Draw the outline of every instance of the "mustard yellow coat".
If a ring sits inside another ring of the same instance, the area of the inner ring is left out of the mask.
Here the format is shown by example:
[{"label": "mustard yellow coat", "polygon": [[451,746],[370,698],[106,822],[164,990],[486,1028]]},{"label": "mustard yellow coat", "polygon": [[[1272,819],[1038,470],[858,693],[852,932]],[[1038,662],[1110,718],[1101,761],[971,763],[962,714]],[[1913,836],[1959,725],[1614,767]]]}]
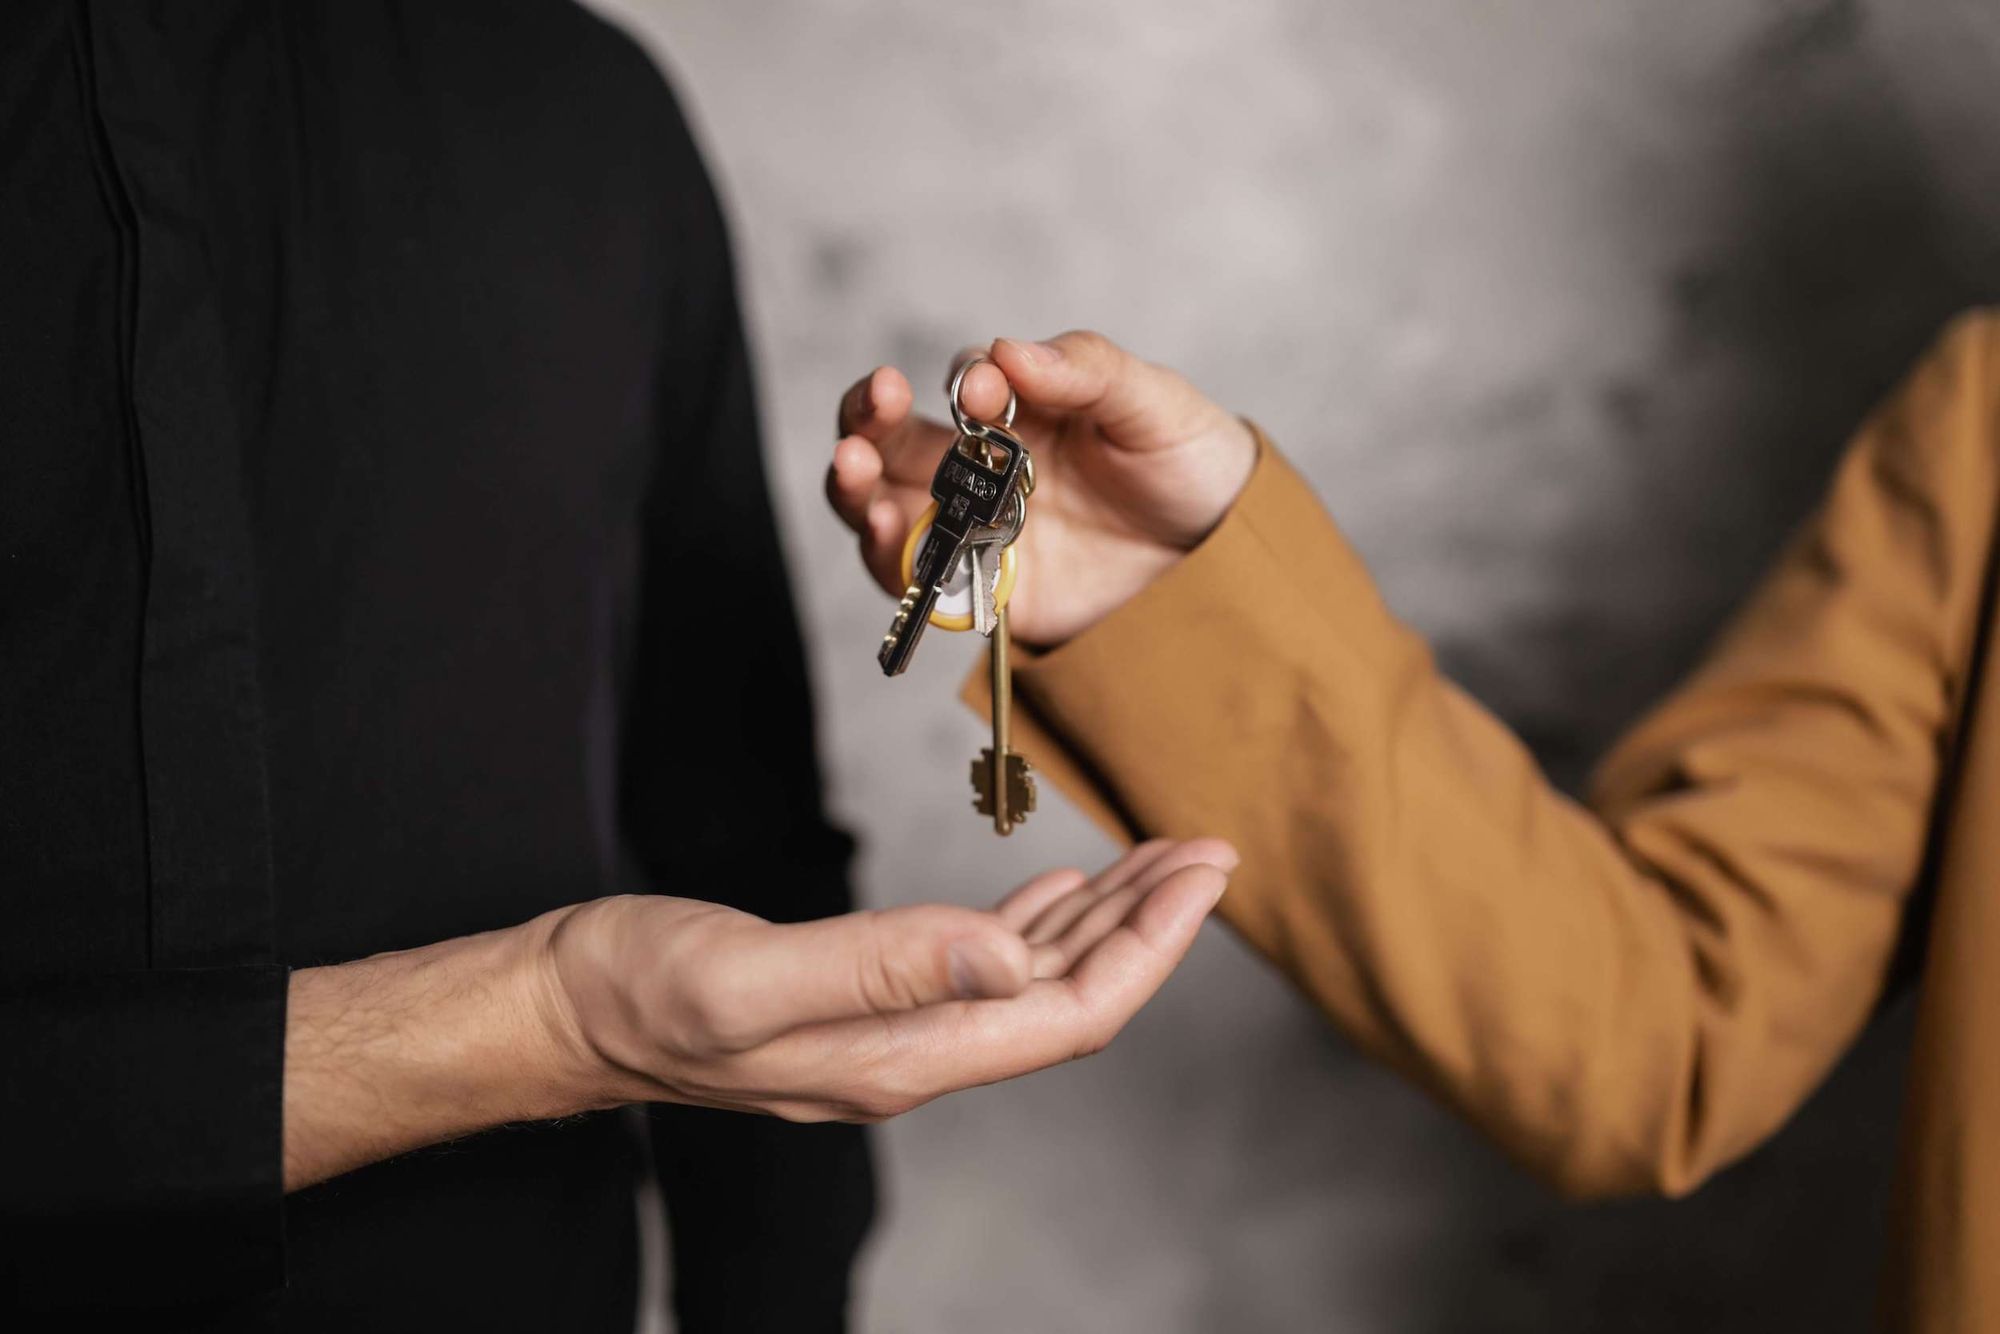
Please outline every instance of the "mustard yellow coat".
[{"label": "mustard yellow coat", "polygon": [[1993,662],[1995,518],[2000,488],[2000,316],[1962,318],[1854,439],[1827,497],[1697,672],[1604,759],[1586,807],[1552,789],[1520,742],[1436,671],[1423,640],[1395,619],[1309,487],[1268,444],[1240,501],[1203,546],[1105,622],[1018,672],[1020,747],[1102,822],[1126,835],[1224,835],[1245,857],[1221,911],[1362,1046],[1434,1091],[1546,1178],[1573,1192],[1686,1191],[1769,1136],[1825,1076],[1880,1000],[1905,912],[1919,886],[1933,890],[1886,1302],[1895,1327],[1935,1331],[2000,1330],[2000,683]]}]

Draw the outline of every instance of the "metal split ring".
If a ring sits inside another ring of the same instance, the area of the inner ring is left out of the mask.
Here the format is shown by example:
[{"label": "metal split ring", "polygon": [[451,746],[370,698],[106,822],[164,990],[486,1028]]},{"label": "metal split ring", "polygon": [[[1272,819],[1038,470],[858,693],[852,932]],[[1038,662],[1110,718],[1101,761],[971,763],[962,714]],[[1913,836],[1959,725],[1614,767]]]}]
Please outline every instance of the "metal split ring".
[{"label": "metal split ring", "polygon": [[[977,428],[985,425],[970,418],[962,406],[961,395],[963,382],[970,369],[979,364],[992,364],[990,357],[982,354],[965,360],[954,372],[948,386],[948,398],[954,424],[961,435],[983,440],[983,436]],[[1007,406],[996,425],[1004,432],[1010,430],[1016,415],[1018,400],[1010,382]]]}]

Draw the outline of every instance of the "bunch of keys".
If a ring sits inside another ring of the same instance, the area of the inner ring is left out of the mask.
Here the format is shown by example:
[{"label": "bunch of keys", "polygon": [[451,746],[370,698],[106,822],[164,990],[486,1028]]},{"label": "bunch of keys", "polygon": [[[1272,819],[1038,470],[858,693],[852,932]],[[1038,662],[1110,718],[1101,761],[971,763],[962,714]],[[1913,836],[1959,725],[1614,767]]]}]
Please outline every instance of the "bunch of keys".
[{"label": "bunch of keys", "polygon": [[998,423],[975,421],[963,409],[960,393],[967,371],[984,357],[966,361],[954,374],[947,393],[958,437],[941,458],[930,489],[934,502],[913,527],[902,552],[902,572],[906,589],[877,658],[888,677],[904,672],[926,627],[933,624],[948,631],[974,630],[990,639],[992,744],[971,765],[976,811],[992,818],[995,832],[1006,836],[1036,808],[1036,787],[1028,761],[1010,749],[1011,683],[1007,605],[1018,574],[1013,544],[1025,525],[1028,498],[1034,487],[1033,463],[1022,440],[1010,433],[1017,405],[1011,390],[1007,407]]}]

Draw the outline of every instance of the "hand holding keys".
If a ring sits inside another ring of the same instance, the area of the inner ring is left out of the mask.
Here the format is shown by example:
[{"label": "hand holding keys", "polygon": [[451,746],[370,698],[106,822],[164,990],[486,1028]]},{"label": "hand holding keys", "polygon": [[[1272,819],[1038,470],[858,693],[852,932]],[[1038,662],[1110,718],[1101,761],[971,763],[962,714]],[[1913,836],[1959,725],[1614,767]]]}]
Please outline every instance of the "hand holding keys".
[{"label": "hand holding keys", "polygon": [[[1219,523],[1250,476],[1259,449],[1251,429],[1175,373],[1132,355],[1100,335],[1073,331],[1036,344],[1000,338],[955,376],[951,423],[915,414],[909,381],[893,367],[882,367],[856,382],[843,397],[827,492],[831,505],[857,534],[864,562],[883,587],[904,599],[893,654],[904,664],[926,624],[985,629],[987,588],[991,586],[995,631],[1002,614],[1024,642],[1051,648],[1083,633],[1177,563]],[[1004,536],[1025,508],[1004,517],[997,561],[989,561],[992,524],[981,541],[947,518],[954,551],[936,552],[923,529],[929,504],[941,511],[956,482],[945,469],[968,449],[986,461],[1000,437],[1029,444],[1043,464],[1037,522],[1014,543]],[[995,663],[996,747],[981,760],[980,806],[1004,828],[1026,803],[1007,779],[1005,660]],[[942,594],[917,569],[920,548],[947,574]],[[1010,563],[1032,571],[1015,590]],[[1011,403],[1018,392],[1021,419],[1017,427]]]},{"label": "hand holding keys", "polygon": [[[1052,648],[1084,632],[1174,565],[1218,524],[1250,476],[1258,451],[1251,428],[1169,369],[1144,361],[1099,335],[1073,331],[1037,344],[999,338],[990,347],[991,364],[972,362],[961,384],[960,402],[972,417],[997,421],[1031,448],[1040,471],[1035,522],[1017,542],[1021,566],[1034,572],[1014,594],[1008,616],[1020,642]],[[916,412],[910,382],[898,369],[885,365],[860,378],[843,394],[826,490],[829,503],[857,536],[863,563],[892,597],[900,597],[911,581],[898,565],[909,531],[932,500],[931,487],[939,461],[961,438],[953,423]],[[1019,420],[1010,424],[1003,411],[1011,394],[1019,394]]]},{"label": "hand holding keys", "polygon": [[[990,638],[992,745],[971,763],[976,810],[993,818],[995,832],[1006,836],[1035,809],[1036,789],[1028,762],[1010,749],[1011,679],[1006,605],[1015,580],[1013,544],[1026,524],[1028,498],[1034,487],[1033,462],[1023,442],[1010,432],[1016,406],[1011,399],[999,423],[976,421],[965,412],[960,396],[967,370],[986,359],[978,357],[959,366],[947,391],[958,436],[940,459],[931,483],[932,506],[911,530],[904,544],[902,575],[907,585],[877,657],[886,675],[895,676],[905,670],[927,625],[950,630],[973,629]],[[943,604],[961,582],[969,610],[963,614]]]}]

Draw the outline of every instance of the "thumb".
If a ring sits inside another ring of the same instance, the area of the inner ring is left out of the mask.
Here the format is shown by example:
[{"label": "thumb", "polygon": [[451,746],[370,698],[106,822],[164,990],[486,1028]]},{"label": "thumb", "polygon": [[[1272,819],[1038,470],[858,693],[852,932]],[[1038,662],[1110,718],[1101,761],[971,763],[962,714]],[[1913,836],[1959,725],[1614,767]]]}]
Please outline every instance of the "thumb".
[{"label": "thumb", "polygon": [[1097,332],[1071,331],[1039,343],[997,338],[989,354],[1026,405],[1048,412],[1074,412],[1089,418],[1114,444],[1143,453],[1168,448],[1212,428],[1228,414],[1176,372],[1144,361]]},{"label": "thumb", "polygon": [[953,1000],[1000,998],[1017,994],[1032,981],[1031,950],[1023,938],[991,913],[947,905],[922,905],[844,915],[805,923],[762,927],[752,938],[731,947],[731,1014],[713,1014],[710,1029],[732,1047],[752,1047],[802,1025],[898,1012]]}]

